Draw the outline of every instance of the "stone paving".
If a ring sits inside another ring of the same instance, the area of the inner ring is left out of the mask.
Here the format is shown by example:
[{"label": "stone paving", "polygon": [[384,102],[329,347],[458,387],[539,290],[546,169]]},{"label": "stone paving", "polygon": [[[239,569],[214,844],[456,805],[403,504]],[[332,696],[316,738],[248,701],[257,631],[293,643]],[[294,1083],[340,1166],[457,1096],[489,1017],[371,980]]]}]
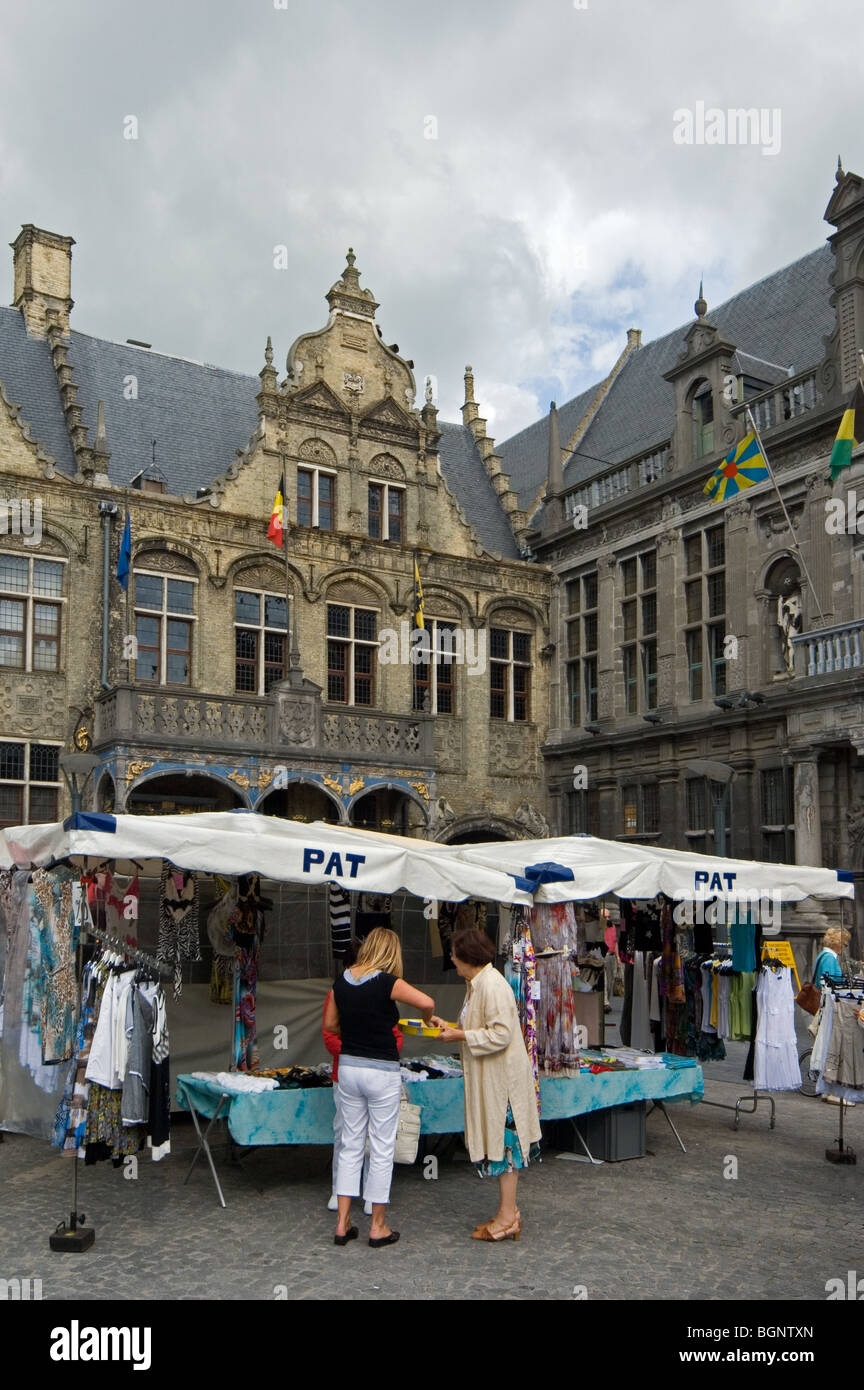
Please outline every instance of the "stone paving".
[{"label": "stone paving", "polygon": [[[107,1164],[80,1168],[79,1206],[96,1229],[96,1244],[82,1256],[53,1254],[47,1236],[70,1209],[71,1165],[43,1142],[8,1134],[0,1146],[0,1278],[41,1278],[43,1299],[275,1299],[283,1285],[290,1299],[572,1299],[582,1291],[590,1299],[825,1300],[825,1281],[864,1268],[861,1197],[864,1190],[864,1110],[847,1110],[847,1139],[861,1154],[858,1166],[834,1166],[823,1155],[837,1133],[838,1107],[794,1093],[777,1096],[777,1127],[770,1131],[765,1108],[733,1130],[731,1112],[685,1102],[670,1108],[688,1150],[683,1154],[661,1112],[648,1118],[648,1154],[644,1159],[595,1167],[561,1159],[550,1149],[519,1185],[524,1238],[495,1247],[469,1239],[473,1226],[493,1214],[497,1186],[479,1180],[464,1157],[440,1164],[438,1180],[424,1180],[422,1167],[396,1167],[391,1223],[403,1233],[399,1245],[375,1252],[365,1244],[369,1221],[356,1209],[362,1238],[341,1249],[331,1244],[335,1217],[328,1211],[329,1149],[261,1149],[231,1167],[221,1139],[214,1148],[228,1208],[221,1210],[208,1169],[201,1159],[187,1187],[183,1185],[196,1137],[187,1116],[174,1125],[172,1157],[156,1166],[144,1157],[134,1182]],[[729,1102],[748,1089],[739,1081],[706,1080],[706,1097]],[[723,1177],[730,1157],[737,1159],[738,1179]]]}]

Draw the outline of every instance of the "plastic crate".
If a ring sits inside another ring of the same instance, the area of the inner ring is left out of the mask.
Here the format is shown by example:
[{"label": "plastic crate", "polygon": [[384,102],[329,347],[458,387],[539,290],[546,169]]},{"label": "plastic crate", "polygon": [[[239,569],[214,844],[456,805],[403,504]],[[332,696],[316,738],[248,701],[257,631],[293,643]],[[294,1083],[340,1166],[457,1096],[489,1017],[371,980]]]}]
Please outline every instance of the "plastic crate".
[{"label": "plastic crate", "polygon": [[[593,1157],[608,1162],[615,1162],[644,1157],[646,1150],[646,1105],[643,1100],[587,1113],[576,1117],[575,1123]],[[575,1151],[581,1151],[578,1141],[574,1135],[570,1146]]]}]

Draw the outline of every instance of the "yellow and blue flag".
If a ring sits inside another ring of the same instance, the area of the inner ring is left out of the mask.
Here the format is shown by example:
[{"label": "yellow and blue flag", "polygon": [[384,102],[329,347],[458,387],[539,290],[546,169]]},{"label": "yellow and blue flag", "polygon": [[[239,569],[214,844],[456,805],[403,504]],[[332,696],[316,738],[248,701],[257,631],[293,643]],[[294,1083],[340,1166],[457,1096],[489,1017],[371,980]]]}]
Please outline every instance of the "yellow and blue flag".
[{"label": "yellow and blue flag", "polygon": [[711,476],[703,489],[703,493],[710,496],[712,502],[722,501],[766,479],[769,475],[767,463],[754,434],[751,430],[739,444],[732,449],[720,466]]}]

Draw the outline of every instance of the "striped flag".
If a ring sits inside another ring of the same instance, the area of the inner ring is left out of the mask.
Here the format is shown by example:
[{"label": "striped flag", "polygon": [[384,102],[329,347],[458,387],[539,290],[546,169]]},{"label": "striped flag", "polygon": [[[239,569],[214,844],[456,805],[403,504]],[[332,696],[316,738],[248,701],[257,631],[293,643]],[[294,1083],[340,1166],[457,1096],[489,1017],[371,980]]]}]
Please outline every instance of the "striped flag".
[{"label": "striped flag", "polygon": [[285,484],[283,472],[273,505],[267,532],[268,539],[281,548],[283,544]]},{"label": "striped flag", "polygon": [[738,445],[733,448],[720,466],[711,476],[703,489],[704,493],[710,497],[712,502],[722,501],[766,479],[769,475],[768,465],[752,429]]},{"label": "striped flag", "polygon": [[423,589],[416,557],[414,560],[414,619],[415,627],[421,629],[425,629]]},{"label": "striped flag", "polygon": [[842,469],[850,465],[854,448],[864,441],[864,390],[860,380],[844,413],[835,439],[830,458],[831,481],[836,479]]}]

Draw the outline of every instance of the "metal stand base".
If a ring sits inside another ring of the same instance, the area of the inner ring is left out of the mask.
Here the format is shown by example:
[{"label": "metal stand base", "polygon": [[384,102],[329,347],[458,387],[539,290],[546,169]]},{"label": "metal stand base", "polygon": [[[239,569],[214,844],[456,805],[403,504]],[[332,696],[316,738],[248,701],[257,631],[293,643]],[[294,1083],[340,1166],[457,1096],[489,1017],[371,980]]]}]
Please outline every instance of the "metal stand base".
[{"label": "metal stand base", "polygon": [[665,1117],[680,1147],[682,1152],[687,1152],[686,1148],[677,1129],[662,1100],[651,1100],[651,1107],[646,1113],[646,1119],[656,1109],[661,1111]]},{"label": "metal stand base", "polygon": [[230,1097],[224,1092],[221,1096],[216,1110],[203,1133],[200,1127],[197,1112],[194,1105],[192,1096],[182,1082],[178,1082],[184,1092],[199,1140],[199,1145],[195,1152],[188,1172],[184,1181],[184,1185],[188,1184],[189,1179],[202,1150],[206,1155],[221,1206],[225,1209],[226,1205],[213,1160],[208,1138],[212,1126],[219,1118],[224,1105],[229,1101]]},{"label": "metal stand base", "polygon": [[66,1228],[61,1226],[49,1236],[49,1247],[54,1251],[80,1253],[92,1246],[95,1240],[95,1229],[81,1226]]},{"label": "metal stand base", "polygon": [[841,1099],[840,1104],[839,1129],[838,1137],[831,1148],[826,1149],[825,1156],[828,1161],[837,1164],[852,1165],[857,1164],[857,1157],[854,1149],[844,1143],[844,1115],[847,1102]]},{"label": "metal stand base", "polygon": [[[740,1114],[754,1114],[760,1101],[767,1101],[770,1105],[771,1109],[769,1126],[773,1131],[775,1127],[776,1115],[776,1105],[772,1095],[765,1093],[760,1093],[754,1090],[752,1095],[739,1097],[735,1105],[703,1099],[700,1104],[735,1111],[734,1129],[738,1129],[740,1125]],[[752,1102],[751,1109],[742,1111],[742,1106]]]}]

